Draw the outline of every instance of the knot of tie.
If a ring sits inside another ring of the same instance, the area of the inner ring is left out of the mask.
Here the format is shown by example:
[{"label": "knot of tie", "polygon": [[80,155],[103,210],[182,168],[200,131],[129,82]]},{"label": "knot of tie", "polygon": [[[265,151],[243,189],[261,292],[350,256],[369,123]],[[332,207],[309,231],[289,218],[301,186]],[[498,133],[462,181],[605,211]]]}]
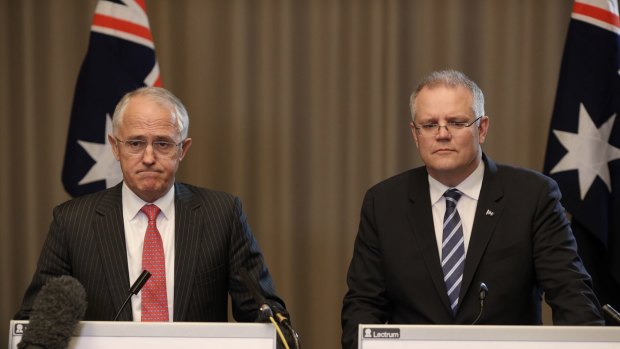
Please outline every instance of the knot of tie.
[{"label": "knot of tie", "polygon": [[156,219],[161,210],[158,206],[151,204],[146,204],[148,205],[144,205],[141,209],[141,213],[142,212],[147,215],[149,222],[153,222],[157,220]]},{"label": "knot of tie", "polygon": [[446,199],[446,205],[448,206],[455,207],[462,194],[460,191],[454,188],[451,188],[446,191],[443,195]]}]

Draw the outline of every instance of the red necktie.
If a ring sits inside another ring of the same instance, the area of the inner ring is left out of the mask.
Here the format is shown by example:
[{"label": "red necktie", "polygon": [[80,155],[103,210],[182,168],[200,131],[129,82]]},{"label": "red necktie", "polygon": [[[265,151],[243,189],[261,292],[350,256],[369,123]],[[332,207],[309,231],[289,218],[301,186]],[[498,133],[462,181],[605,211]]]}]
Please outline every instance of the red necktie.
[{"label": "red necktie", "polygon": [[148,224],[144,240],[142,263],[142,269],[149,271],[152,275],[143,288],[141,292],[141,300],[142,304],[141,319],[142,322],[153,321],[169,321],[166,284],[165,259],[162,239],[156,225],[156,219],[161,210],[155,205],[150,204],[145,206],[140,210],[148,216]]}]

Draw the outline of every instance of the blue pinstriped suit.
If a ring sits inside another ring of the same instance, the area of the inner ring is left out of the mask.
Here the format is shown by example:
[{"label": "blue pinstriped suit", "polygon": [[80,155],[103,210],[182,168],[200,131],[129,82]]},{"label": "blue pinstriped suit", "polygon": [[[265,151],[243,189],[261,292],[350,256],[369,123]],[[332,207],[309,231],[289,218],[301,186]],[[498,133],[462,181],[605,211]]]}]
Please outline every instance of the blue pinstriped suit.
[{"label": "blue pinstriped suit", "polygon": [[[275,293],[272,280],[258,246],[250,230],[239,199],[229,194],[179,183],[175,183],[175,240],[174,321],[227,321],[228,292],[231,296],[233,315],[237,321],[254,321],[258,313],[257,308],[249,292],[238,276],[238,272],[242,266],[260,283],[267,299],[279,303],[284,309],[284,303]],[[54,209],[53,220],[32,281],[26,292],[21,308],[14,318],[23,319],[28,318],[34,298],[47,279],[53,276],[70,275],[78,279],[86,288],[88,305],[84,320],[112,320],[127,295],[127,291],[133,279],[129,281],[122,212],[121,189],[122,183],[112,188],[63,203]],[[131,307],[127,306],[118,320],[132,320]]]}]

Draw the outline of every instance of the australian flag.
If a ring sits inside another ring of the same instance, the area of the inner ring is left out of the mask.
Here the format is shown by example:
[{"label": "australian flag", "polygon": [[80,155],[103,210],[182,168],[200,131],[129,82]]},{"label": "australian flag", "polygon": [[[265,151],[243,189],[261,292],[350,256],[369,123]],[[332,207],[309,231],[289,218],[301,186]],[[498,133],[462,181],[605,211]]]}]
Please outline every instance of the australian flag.
[{"label": "australian flag", "polygon": [[617,0],[579,0],[574,3],[560,74],[556,98],[550,127],[544,171],[557,181],[563,194],[563,204],[572,217],[571,224],[578,242],[579,252],[587,269],[593,278],[594,288],[601,304],[609,304],[620,310],[620,122],[618,116],[620,112],[620,24]]},{"label": "australian flag", "polygon": [[119,183],[122,178],[119,164],[114,157],[107,137],[112,131],[111,120],[115,106],[125,93],[143,86],[161,86],[160,76],[152,37],[146,12],[145,0],[102,0],[98,2],[92,24],[88,51],[80,71],[75,91],[63,168],[62,177],[63,184],[67,192],[74,197],[101,190]]}]

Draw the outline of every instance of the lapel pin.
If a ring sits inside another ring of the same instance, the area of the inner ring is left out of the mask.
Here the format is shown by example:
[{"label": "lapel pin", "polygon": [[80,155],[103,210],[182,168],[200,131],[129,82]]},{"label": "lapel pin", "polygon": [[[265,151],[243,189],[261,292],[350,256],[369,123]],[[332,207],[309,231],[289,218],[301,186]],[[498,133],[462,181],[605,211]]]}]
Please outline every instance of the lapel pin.
[{"label": "lapel pin", "polygon": [[494,216],[495,213],[489,209],[487,209],[486,214],[488,216],[492,216],[490,217]]}]

